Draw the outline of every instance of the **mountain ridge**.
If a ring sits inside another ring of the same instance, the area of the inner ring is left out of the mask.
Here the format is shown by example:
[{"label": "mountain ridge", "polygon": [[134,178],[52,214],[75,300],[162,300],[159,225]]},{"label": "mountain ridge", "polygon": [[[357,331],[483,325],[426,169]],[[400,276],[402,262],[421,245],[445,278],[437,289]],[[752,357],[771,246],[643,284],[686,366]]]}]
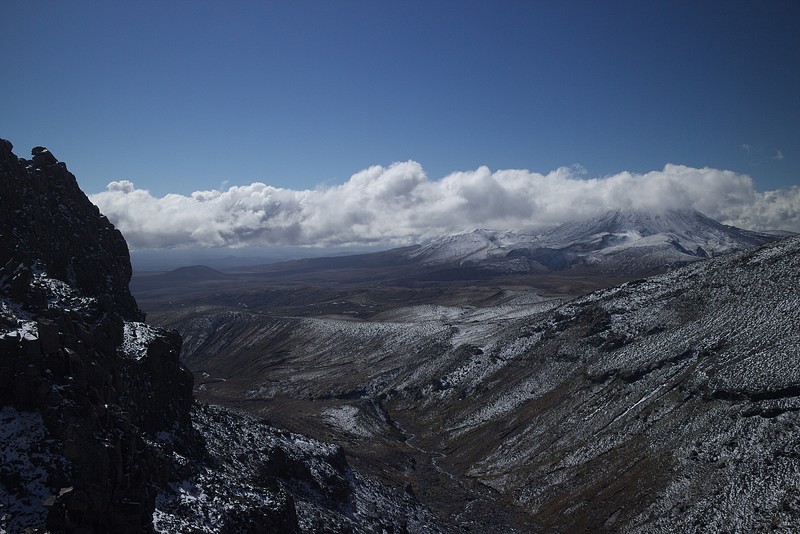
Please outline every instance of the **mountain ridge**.
[{"label": "mountain ridge", "polygon": [[[440,237],[427,244],[402,247],[381,251],[338,256],[308,258],[267,264],[225,269],[223,274],[253,281],[260,276],[265,280],[308,283],[355,284],[368,281],[377,284],[411,285],[465,281],[482,284],[519,279],[519,283],[536,285],[535,278],[554,277],[628,279],[655,274],[692,262],[780,239],[783,234],[755,232],[721,224],[694,210],[669,210],[659,214],[613,210],[597,217],[565,223],[555,228],[538,233],[481,229]],[[136,275],[131,286],[142,292],[158,289],[159,280],[171,277],[184,284],[214,282],[208,277],[191,280],[178,270],[168,275]]]},{"label": "mountain ridge", "polygon": [[[0,530],[59,532],[366,532],[693,531],[792,531],[800,524],[800,239],[791,237],[569,298],[547,298],[524,286],[461,287],[458,299],[450,293],[461,284],[379,287],[363,274],[393,264],[399,252],[339,260],[334,267],[361,281],[354,292],[333,281],[323,289],[305,284],[326,262],[307,261],[292,286],[255,269],[256,293],[210,284],[231,281],[201,267],[177,272],[204,287],[183,295],[173,286],[163,307],[148,314],[160,327],[149,324],[129,290],[130,265],[124,240],[79,189],[73,175],[47,150],[37,146],[30,161],[13,156],[9,142],[0,145],[0,262]],[[610,220],[575,234],[573,254],[611,249],[616,261],[620,257],[607,235],[648,232]],[[199,374],[193,392],[203,399],[248,409],[249,415],[192,400],[193,378],[184,364]],[[487,251],[494,235],[482,230],[472,240]],[[510,258],[513,266],[537,263],[523,251]],[[475,269],[498,269],[489,262]]]},{"label": "mountain ridge", "polygon": [[575,270],[650,274],[685,263],[732,252],[778,239],[776,235],[744,230],[719,223],[694,210],[666,210],[660,213],[656,212],[613,210],[596,217],[568,222],[547,231],[536,233],[506,231],[498,232],[484,229],[440,238],[407,254],[425,265],[473,266],[487,271],[508,272],[540,272]]}]

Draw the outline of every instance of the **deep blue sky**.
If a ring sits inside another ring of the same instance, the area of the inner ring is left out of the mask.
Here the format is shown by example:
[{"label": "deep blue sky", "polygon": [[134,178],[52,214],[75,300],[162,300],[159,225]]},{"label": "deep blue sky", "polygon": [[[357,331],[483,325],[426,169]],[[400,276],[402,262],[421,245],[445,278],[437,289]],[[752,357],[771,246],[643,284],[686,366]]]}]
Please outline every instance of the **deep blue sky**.
[{"label": "deep blue sky", "polygon": [[760,191],[800,184],[800,1],[709,2],[591,1],[470,2],[466,1],[105,2],[4,0],[0,8],[1,75],[0,135],[13,141],[16,154],[27,157],[32,146],[45,145],[70,167],[87,193],[100,192],[110,180],[127,179],[159,196],[254,182],[297,189],[341,183],[363,167],[413,159],[422,164],[431,179],[487,164],[491,169],[524,168],[545,173],[560,166],[581,164],[590,178],[619,172],[660,170],[666,162],[750,173]]}]

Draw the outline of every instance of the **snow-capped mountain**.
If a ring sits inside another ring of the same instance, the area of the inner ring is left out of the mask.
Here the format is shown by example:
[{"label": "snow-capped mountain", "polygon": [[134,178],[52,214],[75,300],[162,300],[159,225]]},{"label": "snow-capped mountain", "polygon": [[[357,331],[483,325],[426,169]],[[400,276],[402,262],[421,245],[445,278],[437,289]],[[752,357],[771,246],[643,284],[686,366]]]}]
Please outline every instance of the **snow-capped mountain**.
[{"label": "snow-capped mountain", "polygon": [[[615,213],[536,235],[481,231],[440,240],[436,246],[285,265],[247,277],[195,267],[151,277],[169,286],[167,301],[146,311],[156,324],[177,328],[181,333],[149,325],[128,287],[131,269],[125,240],[85,197],[64,164],[40,146],[29,161],[12,155],[10,143],[0,139],[0,206],[0,297],[0,532],[355,532],[531,532],[798,531],[800,511],[800,236],[570,298],[546,298],[522,284],[377,284],[365,275],[381,269],[414,270],[427,260],[482,268],[579,269],[589,266],[629,266],[719,255],[773,238],[723,226],[695,212]],[[249,415],[193,401],[192,378],[184,364],[197,372],[196,395],[251,411]]]},{"label": "snow-capped mountain", "polygon": [[626,246],[640,246],[667,241],[690,255],[702,257],[715,256],[758,245],[773,240],[772,236],[724,225],[694,210],[669,210],[663,213],[652,213],[640,211],[627,212],[620,210],[614,210],[596,218],[564,224],[542,235],[540,241],[542,245],[557,247],[566,243],[583,245],[589,250],[617,249]]},{"label": "snow-capped mountain", "polygon": [[500,232],[484,229],[477,229],[473,231],[441,237],[422,247],[408,252],[407,256],[427,264],[477,262],[505,255],[509,250],[536,236],[527,236],[510,231]]},{"label": "snow-capped mountain", "polygon": [[551,230],[536,234],[532,233],[483,230],[443,237],[415,250],[408,252],[407,256],[428,265],[465,265],[506,272],[538,272],[587,269],[621,273],[648,273],[766,243],[777,238],[773,235],[749,231],[721,224],[694,210],[668,210],[662,213],[614,210],[594,218],[566,223]]}]

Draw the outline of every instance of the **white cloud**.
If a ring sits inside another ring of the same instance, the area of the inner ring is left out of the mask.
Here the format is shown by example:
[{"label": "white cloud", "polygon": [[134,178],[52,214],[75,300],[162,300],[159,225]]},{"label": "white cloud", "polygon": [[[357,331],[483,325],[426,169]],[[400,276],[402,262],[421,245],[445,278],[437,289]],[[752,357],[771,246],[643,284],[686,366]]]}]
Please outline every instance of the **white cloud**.
[{"label": "white cloud", "polygon": [[581,166],[563,167],[544,175],[525,170],[491,170],[486,167],[451,174],[440,180],[430,181],[420,165],[412,160],[385,167],[374,166],[357,173],[342,185],[299,191],[272,187],[258,182],[225,190],[197,191],[188,196],[171,194],[158,198],[126,181],[110,182],[106,191],[89,197],[123,233],[132,248],[292,245],[406,244],[441,235],[477,228],[520,229],[552,225],[618,208],[657,210],[672,208],[693,208],[721,221],[753,229],[785,229],[800,231],[800,188],[762,193],[755,191],[751,177],[717,169],[667,165],[663,170],[640,174],[625,172],[602,178],[584,179],[585,170]]},{"label": "white cloud", "polygon": [[775,149],[775,154],[773,157],[773,159],[778,160],[782,160],[784,159],[784,155],[782,151],[777,149]]},{"label": "white cloud", "polygon": [[722,222],[749,229],[762,230],[779,229],[800,232],[800,186],[794,186],[787,189],[754,194],[753,202],[739,205],[732,205],[722,210],[719,217]]},{"label": "white cloud", "polygon": [[110,182],[107,186],[107,190],[111,192],[130,193],[136,188],[133,183],[127,180],[122,180],[120,181],[114,181]]}]

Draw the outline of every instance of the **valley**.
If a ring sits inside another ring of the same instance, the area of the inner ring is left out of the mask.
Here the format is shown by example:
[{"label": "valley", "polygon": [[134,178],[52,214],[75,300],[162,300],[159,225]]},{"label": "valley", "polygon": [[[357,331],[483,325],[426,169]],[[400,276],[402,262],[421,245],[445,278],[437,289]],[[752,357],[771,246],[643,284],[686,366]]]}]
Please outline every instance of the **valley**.
[{"label": "valley", "polygon": [[790,531],[800,523],[800,238],[740,231],[687,211],[656,214],[616,212],[535,234],[481,230],[439,238],[424,245],[351,256],[309,259],[220,271],[199,265],[133,276],[126,240],[78,188],[75,176],[44,147],[33,148],[31,161],[14,156],[10,142],[0,141],[0,195],[9,209],[0,212],[0,394],[4,432],[0,445],[0,532],[307,532]]},{"label": "valley", "polygon": [[[149,294],[161,295],[161,290],[136,294],[151,322],[180,330],[184,338],[183,359],[195,374],[195,396],[202,401],[245,410],[269,421],[272,425],[341,445],[353,465],[403,491],[409,492],[427,506],[434,506],[442,522],[475,530],[527,531],[528,519],[499,492],[479,482],[464,477],[447,464],[443,446],[417,418],[420,413],[414,406],[398,406],[394,399],[427,386],[428,374],[476,353],[483,337],[500,336],[509,326],[554,308],[564,297],[542,297],[530,291],[517,279],[511,289],[477,283],[459,288],[456,283],[416,287],[342,285],[295,286],[248,284],[240,280],[232,291],[208,281],[171,291],[168,302],[150,299]],[[565,287],[569,282],[552,280],[552,287]],[[588,281],[577,279],[578,287]]]},{"label": "valley", "polygon": [[319,263],[294,272],[295,265],[276,265],[255,273],[230,272],[215,274],[195,267],[159,286],[157,275],[134,276],[131,289],[152,323],[177,329],[184,337],[183,361],[195,373],[195,395],[202,401],[246,410],[282,428],[341,445],[354,466],[411,495],[456,529],[483,531],[623,530],[658,531],[680,525],[689,530],[723,530],[734,522],[747,530],[782,529],[796,523],[800,512],[800,450],[800,377],[798,373],[800,240],[791,238],[763,247],[703,261],[650,278],[591,276],[582,271],[467,278],[464,269],[437,281],[425,280],[433,271],[405,266],[348,265],[325,268]]},{"label": "valley", "polygon": [[32,2],[2,2],[5,107],[0,142],[0,534],[800,534],[800,2],[524,2]]}]

